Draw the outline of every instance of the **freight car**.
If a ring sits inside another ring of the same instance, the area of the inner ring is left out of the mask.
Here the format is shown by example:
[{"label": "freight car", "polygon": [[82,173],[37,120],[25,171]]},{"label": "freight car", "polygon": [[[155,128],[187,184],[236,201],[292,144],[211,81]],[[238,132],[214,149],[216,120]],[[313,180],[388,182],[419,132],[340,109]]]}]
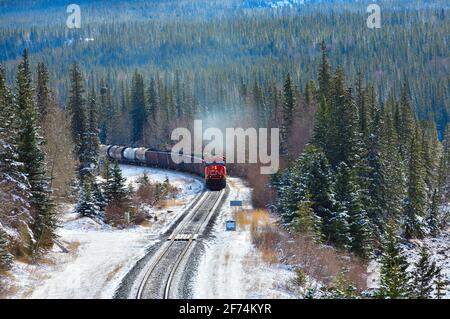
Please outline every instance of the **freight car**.
[{"label": "freight car", "polygon": [[100,152],[110,160],[126,164],[143,165],[167,169],[173,169],[198,175],[204,177],[206,185],[209,189],[216,190],[221,189],[226,187],[226,164],[224,158],[219,158],[203,160],[202,156],[191,154],[173,154],[169,151],[164,151],[142,148],[135,148],[110,145],[109,146],[101,145]]}]

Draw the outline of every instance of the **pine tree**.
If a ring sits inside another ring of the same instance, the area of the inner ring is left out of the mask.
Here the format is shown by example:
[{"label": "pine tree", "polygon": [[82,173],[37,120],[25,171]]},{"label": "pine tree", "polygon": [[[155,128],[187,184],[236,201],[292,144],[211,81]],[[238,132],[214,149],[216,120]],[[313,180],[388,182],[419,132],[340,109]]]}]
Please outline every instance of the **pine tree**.
[{"label": "pine tree", "polygon": [[414,264],[414,269],[412,272],[412,281],[410,290],[411,298],[420,299],[428,299],[432,297],[433,289],[434,291],[433,284],[438,273],[438,269],[435,262],[431,260],[428,250],[424,244],[420,250],[420,257],[418,261]]},{"label": "pine tree", "polygon": [[326,289],[326,297],[333,299],[354,299],[359,297],[358,294],[357,289],[353,283],[347,278],[346,273],[349,271],[343,270],[335,277],[333,281]]},{"label": "pine tree", "polygon": [[72,66],[70,73],[71,81],[71,87],[68,105],[71,115],[71,121],[72,135],[75,147],[75,153],[80,161],[79,172],[80,178],[84,178],[85,173],[89,173],[91,164],[89,154],[89,136],[88,129],[89,125],[88,120],[88,114],[86,108],[86,103],[84,95],[84,81],[83,76],[78,64],[74,63]]},{"label": "pine tree", "polygon": [[368,196],[363,198],[364,207],[366,208],[368,216],[373,226],[374,237],[379,241],[381,238],[381,228],[384,223],[382,204],[383,202],[382,193],[384,182],[382,168],[383,163],[382,159],[383,155],[382,136],[382,123],[381,111],[378,106],[374,106],[372,113],[372,120],[370,124],[370,132],[367,143],[367,192]]},{"label": "pine tree", "polygon": [[95,88],[93,86],[90,93],[88,97],[88,115],[87,138],[87,152],[86,159],[90,164],[92,170],[97,170],[98,166],[99,147],[100,147],[99,137],[98,120],[98,111],[97,107],[96,98]]},{"label": "pine tree", "polygon": [[127,192],[125,184],[126,180],[122,175],[120,168],[117,162],[116,162],[110,172],[110,178],[106,179],[108,183],[105,188],[105,196],[108,202],[115,201],[120,203],[124,203],[128,200],[127,196]]},{"label": "pine tree", "polygon": [[434,284],[436,289],[435,294],[435,298],[438,299],[442,299],[445,297],[446,291],[446,287],[448,286],[449,282],[442,274],[442,270],[439,266],[437,269],[436,281],[435,279]]},{"label": "pine tree", "polygon": [[105,195],[101,184],[94,180],[92,184],[92,192],[95,203],[99,210],[100,211],[104,211],[105,208],[107,204]]},{"label": "pine tree", "polygon": [[45,175],[45,161],[44,154],[41,148],[43,141],[41,140],[36,121],[36,111],[33,99],[33,93],[31,85],[31,76],[29,69],[28,54],[25,49],[22,60],[19,64],[16,82],[17,91],[16,104],[18,115],[18,126],[20,127],[17,137],[17,148],[19,161],[23,163],[23,172],[27,177],[30,184],[30,191],[31,195],[30,200],[31,208],[34,220],[32,228],[36,242],[34,248],[37,249],[41,247],[51,247],[56,236],[57,219],[53,208],[53,204],[50,196],[51,190],[49,186],[48,178]]},{"label": "pine tree", "polygon": [[331,122],[331,113],[329,101],[328,103],[325,98],[321,98],[318,109],[315,116],[313,133],[312,140],[313,144],[322,149],[327,149],[330,144],[331,134],[329,134],[329,126]]},{"label": "pine tree", "polygon": [[293,219],[291,224],[293,229],[298,232],[304,234],[313,238],[316,242],[321,242],[323,238],[321,231],[321,221],[319,217],[315,215],[312,207],[311,196],[307,193],[304,200],[300,201],[296,215]]},{"label": "pine tree", "polygon": [[381,209],[381,214],[377,221],[377,225],[382,234],[384,231],[384,225],[387,223],[397,223],[401,220],[401,216],[403,212],[403,205],[405,198],[405,170],[398,146],[398,139],[392,118],[392,110],[393,102],[388,102],[385,106],[383,117],[383,125],[381,129],[380,171],[381,187],[379,190],[380,200],[378,204]]},{"label": "pine tree", "polygon": [[13,259],[13,255],[9,252],[8,247],[8,241],[6,232],[3,230],[1,224],[0,225],[0,271],[10,270],[12,265]]},{"label": "pine tree", "polygon": [[288,141],[290,134],[291,127],[293,122],[293,116],[295,108],[296,100],[294,89],[291,78],[290,74],[288,73],[285,80],[284,84],[283,99],[283,109],[281,133],[281,144],[280,148],[283,155],[287,155],[289,150]]},{"label": "pine tree", "polygon": [[136,70],[133,75],[132,81],[131,94],[131,99],[132,133],[132,137],[133,143],[137,143],[142,139],[144,126],[147,117],[146,110],[144,90],[144,84],[142,75]]},{"label": "pine tree", "polygon": [[429,229],[429,234],[434,237],[440,234],[442,223],[442,219],[440,215],[440,201],[441,201],[440,197],[441,197],[437,189],[435,189],[433,193],[431,201],[431,205],[428,212],[426,220],[428,231]]},{"label": "pine tree", "polygon": [[359,127],[359,131],[362,135],[363,139],[366,141],[369,135],[369,114],[367,109],[366,96],[366,92],[363,87],[363,75],[359,72],[357,76],[356,87],[356,106],[358,110]]},{"label": "pine tree", "polygon": [[371,248],[370,241],[372,228],[366,212],[362,205],[359,187],[356,181],[356,175],[345,163],[341,163],[338,168],[336,173],[335,194],[337,214],[341,215],[342,223],[345,228],[340,230],[339,235],[341,238],[345,239],[345,245],[349,247],[351,251],[362,257],[368,257]]},{"label": "pine tree", "polygon": [[384,242],[384,250],[381,259],[380,282],[380,286],[376,294],[377,298],[395,299],[408,298],[409,286],[408,280],[409,280],[407,272],[408,264],[406,258],[403,254],[400,245],[399,240],[394,231],[393,227],[389,227],[386,232],[386,236]]},{"label": "pine tree", "polygon": [[97,206],[96,208],[95,202],[92,191],[92,182],[86,178],[82,183],[80,190],[79,200],[76,207],[76,212],[81,216],[88,217],[92,217],[98,215]]},{"label": "pine tree", "polygon": [[409,149],[409,145],[411,144],[411,140],[415,133],[414,126],[415,128],[415,117],[410,103],[409,92],[409,87],[407,82],[404,82],[402,89],[400,101],[400,105],[396,108],[396,123],[397,133],[399,137],[399,142],[400,152],[404,160],[408,159]]},{"label": "pine tree", "polygon": [[0,223],[9,226],[18,225],[21,223],[27,224],[31,218],[29,214],[29,190],[30,186],[26,177],[23,171],[23,163],[19,162],[19,156],[17,152],[16,140],[18,132],[18,115],[14,104],[12,92],[6,83],[4,67],[0,65],[0,200],[1,204],[0,209]]},{"label": "pine tree", "polygon": [[50,100],[50,92],[48,88],[49,74],[47,67],[42,63],[38,63],[37,70],[36,96],[36,106],[38,114],[38,122],[41,126],[47,118],[50,108],[51,101]]},{"label": "pine tree", "polygon": [[405,238],[422,238],[424,235],[424,220],[425,216],[426,200],[424,176],[424,166],[422,160],[420,133],[419,128],[416,128],[414,136],[411,139],[409,166],[408,183],[408,191],[404,214],[405,214],[404,226]]},{"label": "pine tree", "polygon": [[314,81],[313,80],[309,80],[311,81],[308,81],[305,87],[304,95],[305,97],[305,101],[307,106],[311,105],[313,101],[314,101],[317,94],[317,89]]},{"label": "pine tree", "polygon": [[334,215],[334,196],[331,177],[331,169],[327,159],[322,151],[314,146],[310,145],[305,150],[301,156],[291,165],[286,172],[274,179],[273,184],[278,189],[278,198],[276,206],[286,224],[290,224],[297,215],[299,202],[311,200],[311,206],[322,227],[321,231],[325,238],[332,236],[332,230],[331,219]]},{"label": "pine tree", "polygon": [[112,135],[112,127],[110,127],[110,123],[111,113],[113,109],[112,101],[111,90],[105,83],[104,79],[101,79],[100,84],[101,89],[100,90],[99,119],[99,138],[101,143],[106,144]]},{"label": "pine tree", "polygon": [[320,101],[323,98],[328,96],[331,77],[331,73],[330,66],[328,60],[327,53],[327,49],[324,41],[322,41],[320,45],[321,53],[321,62],[319,66],[319,75],[318,79],[319,85],[319,97]]}]

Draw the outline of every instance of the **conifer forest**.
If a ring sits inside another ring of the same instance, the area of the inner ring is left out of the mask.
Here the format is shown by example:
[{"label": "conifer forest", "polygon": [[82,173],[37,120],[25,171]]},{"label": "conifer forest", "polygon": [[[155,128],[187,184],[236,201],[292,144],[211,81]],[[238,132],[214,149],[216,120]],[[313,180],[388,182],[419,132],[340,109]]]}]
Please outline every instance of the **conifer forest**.
[{"label": "conifer forest", "polygon": [[[76,0],[72,3],[60,0],[0,0],[0,299],[82,299],[404,299],[449,299],[450,289],[450,5],[442,0],[221,0]],[[180,303],[174,308],[177,314],[201,314],[204,309]],[[186,135],[190,140],[179,148]]]}]

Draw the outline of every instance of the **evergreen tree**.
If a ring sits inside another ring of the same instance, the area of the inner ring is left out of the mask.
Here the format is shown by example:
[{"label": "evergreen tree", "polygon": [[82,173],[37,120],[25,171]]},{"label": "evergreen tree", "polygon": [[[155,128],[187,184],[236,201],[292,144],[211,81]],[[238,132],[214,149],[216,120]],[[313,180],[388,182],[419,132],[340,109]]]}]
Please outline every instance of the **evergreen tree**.
[{"label": "evergreen tree", "polygon": [[426,221],[429,232],[430,235],[435,237],[436,236],[440,233],[442,224],[442,220],[440,214],[440,197],[439,193],[437,189],[435,189],[432,196],[432,200],[431,205],[428,212]]},{"label": "evergreen tree", "polygon": [[38,63],[37,70],[36,96],[36,106],[38,114],[38,122],[41,126],[47,118],[50,107],[51,102],[50,97],[50,92],[48,88],[49,74],[47,67],[42,63]]},{"label": "evergreen tree", "polygon": [[407,298],[409,290],[407,269],[408,265],[406,258],[403,254],[400,246],[399,239],[395,233],[393,227],[389,227],[386,233],[386,236],[384,242],[384,250],[381,259],[380,282],[380,286],[376,294],[377,298],[395,299]]},{"label": "evergreen tree", "polygon": [[373,116],[370,125],[370,132],[367,143],[367,192],[368,196],[363,198],[363,202],[372,225],[378,227],[373,227],[374,235],[378,240],[381,238],[380,229],[384,222],[382,207],[383,198],[382,197],[382,191],[384,183],[382,168],[383,163],[382,160],[383,155],[382,150],[383,150],[382,143],[382,119],[381,112],[378,106],[375,106],[372,112]]},{"label": "evergreen tree", "polygon": [[369,114],[367,109],[366,96],[366,92],[363,87],[363,75],[359,72],[357,76],[356,87],[356,106],[358,111],[359,125],[359,131],[362,135],[363,139],[366,141],[368,137],[369,133]]},{"label": "evergreen tree", "polygon": [[6,232],[3,230],[1,224],[0,225],[0,271],[3,271],[8,270],[12,267],[13,258],[12,254],[9,252],[8,247],[8,241]]},{"label": "evergreen tree", "polygon": [[312,203],[310,200],[311,196],[309,194],[305,194],[305,199],[301,201],[298,205],[298,209],[295,216],[292,221],[292,228],[296,231],[311,237],[316,241],[319,242],[322,240],[321,225],[321,221],[319,217],[315,215],[314,211],[312,207]]},{"label": "evergreen tree", "polygon": [[113,134],[112,129],[114,129],[110,126],[111,114],[113,110],[112,95],[111,90],[105,83],[104,79],[101,79],[100,84],[101,89],[100,90],[99,119],[99,138],[101,143],[106,144]]},{"label": "evergreen tree", "polygon": [[442,274],[442,270],[439,266],[437,269],[436,279],[434,282],[435,288],[436,286],[435,297],[437,299],[442,299],[445,297],[446,291],[446,286],[447,288],[449,282]]},{"label": "evergreen tree", "polygon": [[346,278],[346,273],[349,271],[343,270],[335,277],[333,281],[326,289],[326,297],[333,299],[355,299],[359,297],[358,294],[357,289],[351,281]]},{"label": "evergreen tree", "polygon": [[426,200],[424,176],[424,166],[422,161],[422,157],[419,128],[416,128],[414,136],[411,139],[409,166],[407,199],[405,205],[404,230],[406,238],[421,238],[424,234],[424,220],[425,216]]},{"label": "evergreen tree", "polygon": [[49,186],[48,178],[45,175],[45,161],[44,154],[41,148],[43,141],[41,140],[36,119],[37,114],[32,96],[33,92],[31,85],[31,76],[29,70],[28,53],[25,49],[21,62],[19,63],[16,82],[16,91],[17,89],[16,101],[18,116],[18,127],[20,128],[17,135],[17,148],[19,161],[23,163],[22,171],[27,177],[30,184],[30,204],[34,220],[32,228],[36,242],[34,248],[37,249],[41,247],[51,247],[53,240],[56,236],[55,230],[57,226],[57,221],[50,196],[51,190]]},{"label": "evergreen tree", "polygon": [[132,137],[133,143],[137,143],[142,139],[144,126],[147,117],[146,110],[144,90],[144,84],[142,75],[136,70],[134,74],[133,73],[131,92],[131,109],[132,127]]},{"label": "evergreen tree", "polygon": [[320,45],[321,53],[321,62],[319,66],[319,75],[318,79],[319,85],[319,99],[321,99],[328,96],[331,77],[331,73],[330,66],[328,60],[327,53],[327,49],[324,41],[322,41]]},{"label": "evergreen tree", "polygon": [[313,80],[309,80],[311,81],[308,81],[305,87],[304,95],[305,97],[305,101],[307,106],[311,105],[311,104],[315,99],[316,94],[317,96],[317,91],[315,83]]},{"label": "evergreen tree", "polygon": [[84,95],[84,81],[83,76],[78,64],[74,63],[72,66],[70,73],[71,79],[71,87],[68,105],[71,115],[71,121],[72,135],[75,147],[75,153],[80,161],[79,172],[80,178],[84,178],[85,173],[89,173],[91,164],[89,153],[89,132],[88,113],[86,109],[86,103]]},{"label": "evergreen tree", "polygon": [[295,108],[296,103],[296,99],[294,89],[291,78],[290,74],[288,73],[285,80],[284,85],[284,89],[283,94],[284,98],[283,103],[283,114],[281,132],[281,146],[280,146],[282,154],[287,155],[289,150],[288,141],[290,134],[291,127],[293,122],[293,116]]},{"label": "evergreen tree", "polygon": [[99,138],[98,119],[98,111],[96,101],[96,95],[94,87],[92,87],[88,99],[88,115],[87,138],[87,151],[86,160],[90,163],[91,169],[97,169],[98,165],[99,148],[100,146]]},{"label": "evergreen tree", "polygon": [[322,149],[328,149],[330,142],[331,134],[329,134],[329,126],[331,122],[331,115],[330,104],[324,99],[326,98],[321,98],[318,109],[315,116],[313,133],[312,136],[312,140],[313,144]]},{"label": "evergreen tree", "polygon": [[19,157],[16,144],[18,131],[18,115],[13,100],[12,92],[6,84],[4,67],[0,65],[0,201],[2,204],[0,207],[0,223],[11,226],[29,222],[31,218],[29,214],[29,207],[28,203],[30,186],[26,177],[23,171],[23,163],[19,162]]},{"label": "evergreen tree", "polygon": [[356,175],[345,163],[341,163],[338,168],[336,173],[335,194],[337,214],[341,215],[343,228],[337,229],[335,231],[347,246],[356,254],[363,257],[367,257],[371,247],[370,243],[371,231],[371,226],[365,210],[362,205],[359,187],[356,181]]},{"label": "evergreen tree", "polygon": [[410,293],[412,298],[419,299],[427,299],[431,298],[434,289],[433,284],[438,273],[438,269],[435,262],[431,260],[428,250],[424,244],[420,250],[420,257],[418,261],[414,264],[414,270],[412,274],[411,292]]},{"label": "evergreen tree", "polygon": [[80,190],[79,200],[76,207],[76,212],[81,216],[88,217],[92,217],[97,215],[98,213],[92,191],[92,182],[86,178],[82,183]]},{"label": "evergreen tree", "polygon": [[108,202],[113,201],[120,203],[125,203],[128,199],[127,194],[127,190],[125,185],[126,179],[122,175],[120,168],[117,162],[116,162],[110,172],[110,178],[107,179],[107,183],[105,189],[105,196]]},{"label": "evergreen tree", "polygon": [[276,205],[285,223],[290,224],[297,214],[299,202],[311,200],[311,206],[315,215],[319,218],[325,238],[329,238],[331,230],[330,220],[333,214],[334,201],[333,186],[331,178],[331,170],[328,162],[323,152],[319,149],[313,146],[308,146],[300,157],[279,177],[274,179],[273,184],[278,189],[278,199]]},{"label": "evergreen tree", "polygon": [[397,132],[399,139],[399,146],[401,155],[404,160],[408,159],[409,149],[409,145],[411,144],[411,140],[415,133],[414,126],[415,128],[415,117],[410,103],[409,92],[409,87],[407,82],[404,82],[402,89],[400,101],[400,105],[396,108],[396,126]]},{"label": "evergreen tree", "polygon": [[379,191],[380,200],[378,204],[381,210],[376,222],[380,232],[384,232],[384,225],[387,223],[398,223],[403,212],[403,205],[405,197],[405,170],[401,156],[398,147],[398,139],[392,118],[392,110],[393,102],[388,102],[385,106],[383,117],[383,123],[381,137],[380,170],[380,177],[381,183]]}]

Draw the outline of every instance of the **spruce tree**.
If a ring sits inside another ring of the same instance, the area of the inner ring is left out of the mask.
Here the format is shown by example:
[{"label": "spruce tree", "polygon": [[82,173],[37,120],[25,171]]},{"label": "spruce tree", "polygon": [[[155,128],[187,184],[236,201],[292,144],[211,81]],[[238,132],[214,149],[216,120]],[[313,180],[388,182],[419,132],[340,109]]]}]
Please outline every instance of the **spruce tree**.
[{"label": "spruce tree", "polygon": [[427,247],[423,245],[420,250],[420,255],[418,261],[414,265],[414,269],[412,272],[411,293],[411,298],[420,299],[428,299],[432,297],[433,289],[434,291],[433,285],[435,281],[436,277],[438,273],[438,269],[435,262],[431,260]]},{"label": "spruce tree", "polygon": [[440,215],[440,201],[441,201],[440,197],[441,197],[437,189],[435,189],[432,196],[430,208],[429,208],[426,220],[428,230],[430,235],[434,237],[440,234],[442,223],[442,219]]},{"label": "spruce tree", "polygon": [[42,63],[38,63],[37,70],[36,96],[36,103],[38,122],[41,126],[47,118],[50,107],[51,101],[50,92],[48,88],[49,77],[49,73],[47,67]]},{"label": "spruce tree", "polygon": [[30,202],[32,213],[34,220],[32,228],[36,242],[34,246],[35,250],[41,247],[51,247],[56,236],[57,219],[53,208],[53,204],[50,196],[51,192],[48,179],[45,175],[45,161],[44,154],[41,148],[43,142],[40,136],[36,118],[37,114],[33,98],[33,92],[31,84],[31,75],[29,70],[28,53],[25,49],[21,62],[19,63],[16,82],[16,104],[18,115],[18,127],[20,128],[17,135],[17,148],[19,161],[23,163],[22,171],[27,177],[30,184]]},{"label": "spruce tree", "polygon": [[13,259],[13,255],[9,252],[8,247],[8,241],[6,232],[2,229],[2,225],[0,223],[0,271],[3,271],[10,270],[12,265]]},{"label": "spruce tree", "polygon": [[356,174],[345,163],[341,163],[338,168],[336,174],[336,181],[334,190],[335,194],[337,214],[341,215],[342,223],[344,223],[345,229],[337,230],[334,232],[338,233],[341,238],[345,239],[345,244],[349,247],[351,251],[362,257],[368,257],[371,247],[370,243],[371,235],[371,225],[361,201],[361,192],[356,181]]},{"label": "spruce tree", "polygon": [[87,138],[87,152],[86,159],[90,164],[92,170],[97,170],[98,166],[99,147],[100,147],[99,137],[98,120],[98,110],[97,106],[95,89],[93,86],[90,93],[88,97],[88,115]]},{"label": "spruce tree", "polygon": [[19,162],[19,156],[17,152],[18,116],[13,99],[13,95],[6,83],[4,67],[0,65],[0,201],[2,204],[0,207],[0,221],[9,226],[12,224],[28,223],[31,218],[29,214],[29,190],[30,186],[26,177],[23,171],[23,163]]},{"label": "spruce tree", "polygon": [[420,133],[419,128],[417,127],[414,135],[411,139],[411,143],[409,152],[410,160],[409,158],[408,187],[407,196],[404,213],[404,232],[406,238],[422,238],[425,232],[424,223],[426,204],[426,198],[424,176],[424,166],[422,160]]},{"label": "spruce tree", "polygon": [[105,191],[105,196],[109,202],[114,201],[118,203],[125,203],[128,199],[126,185],[125,186],[126,179],[122,175],[121,170],[117,162],[116,162],[112,168],[110,172],[110,178],[107,179],[108,184],[106,184]]},{"label": "spruce tree", "polygon": [[[132,139],[133,143],[137,143],[142,140],[143,135],[143,131],[145,122],[147,118],[145,101],[144,86],[143,78],[141,74],[136,70],[133,75],[132,81],[131,94],[131,104],[132,134]],[[171,113],[170,117],[171,116],[175,113]]]},{"label": "spruce tree", "polygon": [[319,66],[319,74],[318,78],[319,86],[319,98],[320,100],[328,96],[331,77],[331,69],[328,61],[326,44],[323,40],[320,45],[321,53],[321,62]]},{"label": "spruce tree", "polygon": [[446,294],[446,290],[449,283],[448,279],[446,279],[446,277],[442,275],[442,268],[438,267],[437,269],[437,273],[436,278],[434,282],[435,288],[435,298],[438,299],[442,299],[444,298]]},{"label": "spruce tree", "polygon": [[72,135],[75,147],[75,153],[80,161],[79,172],[80,178],[83,178],[85,174],[89,172],[91,163],[89,153],[89,134],[88,130],[89,126],[88,119],[88,113],[86,109],[86,101],[84,95],[84,79],[78,63],[73,63],[70,73],[71,82],[71,86],[68,105],[69,110],[71,114],[71,121]]},{"label": "spruce tree", "polygon": [[321,242],[323,238],[321,231],[321,221],[319,217],[315,215],[314,211],[312,207],[311,196],[307,193],[304,200],[300,201],[298,205],[298,209],[295,216],[292,221],[292,228],[296,231],[311,237],[315,242]]},{"label": "spruce tree", "polygon": [[98,213],[92,191],[92,182],[87,178],[81,183],[83,183],[80,188],[79,200],[76,207],[76,212],[81,216],[88,217],[92,217],[97,215]]},{"label": "spruce tree", "polygon": [[403,254],[399,240],[392,226],[387,229],[383,245],[384,250],[381,259],[380,282],[380,286],[376,294],[377,298],[396,299],[408,298],[409,294],[409,280],[407,271],[408,265],[406,258]]},{"label": "spruce tree", "polygon": [[401,155],[404,160],[408,160],[409,150],[409,145],[411,144],[411,140],[415,133],[415,118],[410,102],[409,91],[409,87],[407,82],[405,81],[402,88],[400,101],[400,105],[397,106],[396,114],[396,123],[397,133],[399,137],[399,146]]},{"label": "spruce tree", "polygon": [[388,102],[385,106],[383,117],[383,125],[381,129],[380,170],[381,187],[379,190],[379,200],[378,204],[381,209],[381,214],[377,220],[377,224],[381,233],[384,233],[384,225],[387,223],[398,223],[401,219],[405,197],[405,169],[398,146],[398,139],[392,118],[392,110],[393,102]]},{"label": "spruce tree", "polygon": [[290,74],[288,73],[285,80],[283,88],[283,108],[282,110],[283,114],[282,118],[281,137],[281,144],[280,148],[283,155],[287,155],[289,150],[288,141],[290,134],[291,127],[293,122],[293,116],[295,108],[296,100],[295,93],[293,85]]}]

